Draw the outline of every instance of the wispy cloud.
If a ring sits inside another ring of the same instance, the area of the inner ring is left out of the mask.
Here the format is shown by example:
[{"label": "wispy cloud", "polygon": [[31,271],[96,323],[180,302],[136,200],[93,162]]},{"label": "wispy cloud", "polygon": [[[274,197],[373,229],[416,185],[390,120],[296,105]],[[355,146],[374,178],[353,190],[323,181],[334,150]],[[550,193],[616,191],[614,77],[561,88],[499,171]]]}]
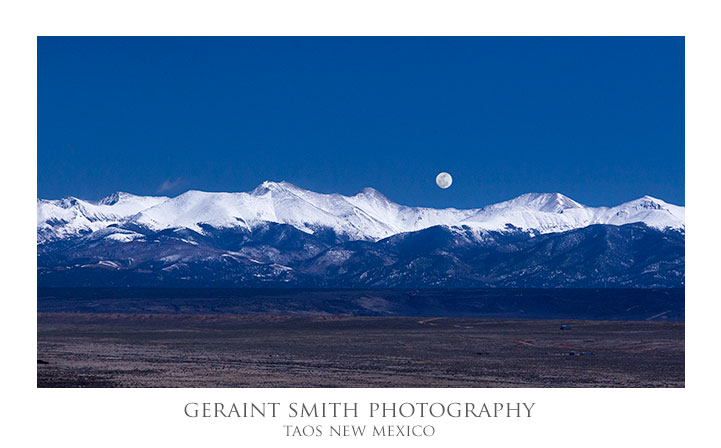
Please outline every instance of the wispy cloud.
[{"label": "wispy cloud", "polygon": [[179,178],[171,180],[172,179],[167,179],[158,187],[157,192],[160,193],[165,193],[174,190],[179,187],[182,183],[182,180]]}]

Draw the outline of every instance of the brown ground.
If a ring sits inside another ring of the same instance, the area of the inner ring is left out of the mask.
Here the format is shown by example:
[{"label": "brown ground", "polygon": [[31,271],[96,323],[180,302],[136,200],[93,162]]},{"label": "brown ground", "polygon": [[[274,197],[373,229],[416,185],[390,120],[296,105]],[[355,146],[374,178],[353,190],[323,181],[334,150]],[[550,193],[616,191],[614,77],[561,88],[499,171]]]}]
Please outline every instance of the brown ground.
[{"label": "brown ground", "polygon": [[[40,313],[38,317],[38,387],[684,387],[684,323],[678,323],[386,317],[305,317],[271,316]],[[561,324],[568,324],[572,329],[560,331]]]}]

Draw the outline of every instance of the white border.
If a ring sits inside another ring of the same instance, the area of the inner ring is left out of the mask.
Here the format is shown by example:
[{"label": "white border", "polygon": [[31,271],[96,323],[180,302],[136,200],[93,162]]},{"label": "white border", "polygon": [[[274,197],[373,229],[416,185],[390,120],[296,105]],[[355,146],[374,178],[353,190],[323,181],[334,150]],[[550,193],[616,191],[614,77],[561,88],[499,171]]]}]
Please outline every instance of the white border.
[{"label": "white border", "polygon": [[[574,1],[509,1],[505,2],[413,1],[377,1],[155,2],[130,0],[125,2],[57,1],[4,2],[0,16],[2,67],[0,100],[2,131],[2,232],[5,250],[0,259],[4,290],[2,320],[4,402],[1,409],[6,441],[41,446],[203,446],[213,444],[240,446],[278,443],[335,446],[338,441],[328,438],[304,440],[283,438],[280,420],[212,420],[187,420],[181,414],[186,401],[429,401],[535,401],[534,418],[525,420],[438,421],[434,438],[345,440],[352,444],[434,444],[451,442],[490,445],[679,446],[693,439],[714,441],[713,431],[715,377],[718,301],[716,287],[719,246],[716,233],[719,145],[719,41],[713,2],[629,1],[584,2]],[[673,390],[589,389],[430,389],[394,389],[298,390],[294,389],[104,390],[36,390],[35,253],[36,141],[36,35],[686,35],[687,149],[687,388]]]}]

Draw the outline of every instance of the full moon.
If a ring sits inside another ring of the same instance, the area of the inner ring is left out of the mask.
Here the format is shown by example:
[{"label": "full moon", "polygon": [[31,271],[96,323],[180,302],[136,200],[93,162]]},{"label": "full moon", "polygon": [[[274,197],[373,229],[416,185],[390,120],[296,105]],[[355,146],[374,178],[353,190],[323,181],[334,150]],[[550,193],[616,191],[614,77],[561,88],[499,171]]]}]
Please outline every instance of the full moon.
[{"label": "full moon", "polygon": [[445,189],[446,189],[451,186],[453,180],[451,175],[446,172],[442,172],[437,175],[436,179],[436,183],[440,188]]}]

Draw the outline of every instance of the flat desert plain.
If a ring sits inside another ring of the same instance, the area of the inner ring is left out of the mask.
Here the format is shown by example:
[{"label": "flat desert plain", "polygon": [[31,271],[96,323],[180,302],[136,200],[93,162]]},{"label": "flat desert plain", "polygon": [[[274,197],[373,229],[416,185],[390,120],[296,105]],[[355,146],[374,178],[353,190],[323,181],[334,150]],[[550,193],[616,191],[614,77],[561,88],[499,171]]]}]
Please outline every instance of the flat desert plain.
[{"label": "flat desert plain", "polygon": [[684,322],[662,322],[408,317],[367,317],[201,314],[126,314],[54,313],[38,312],[37,387],[684,387]]}]

